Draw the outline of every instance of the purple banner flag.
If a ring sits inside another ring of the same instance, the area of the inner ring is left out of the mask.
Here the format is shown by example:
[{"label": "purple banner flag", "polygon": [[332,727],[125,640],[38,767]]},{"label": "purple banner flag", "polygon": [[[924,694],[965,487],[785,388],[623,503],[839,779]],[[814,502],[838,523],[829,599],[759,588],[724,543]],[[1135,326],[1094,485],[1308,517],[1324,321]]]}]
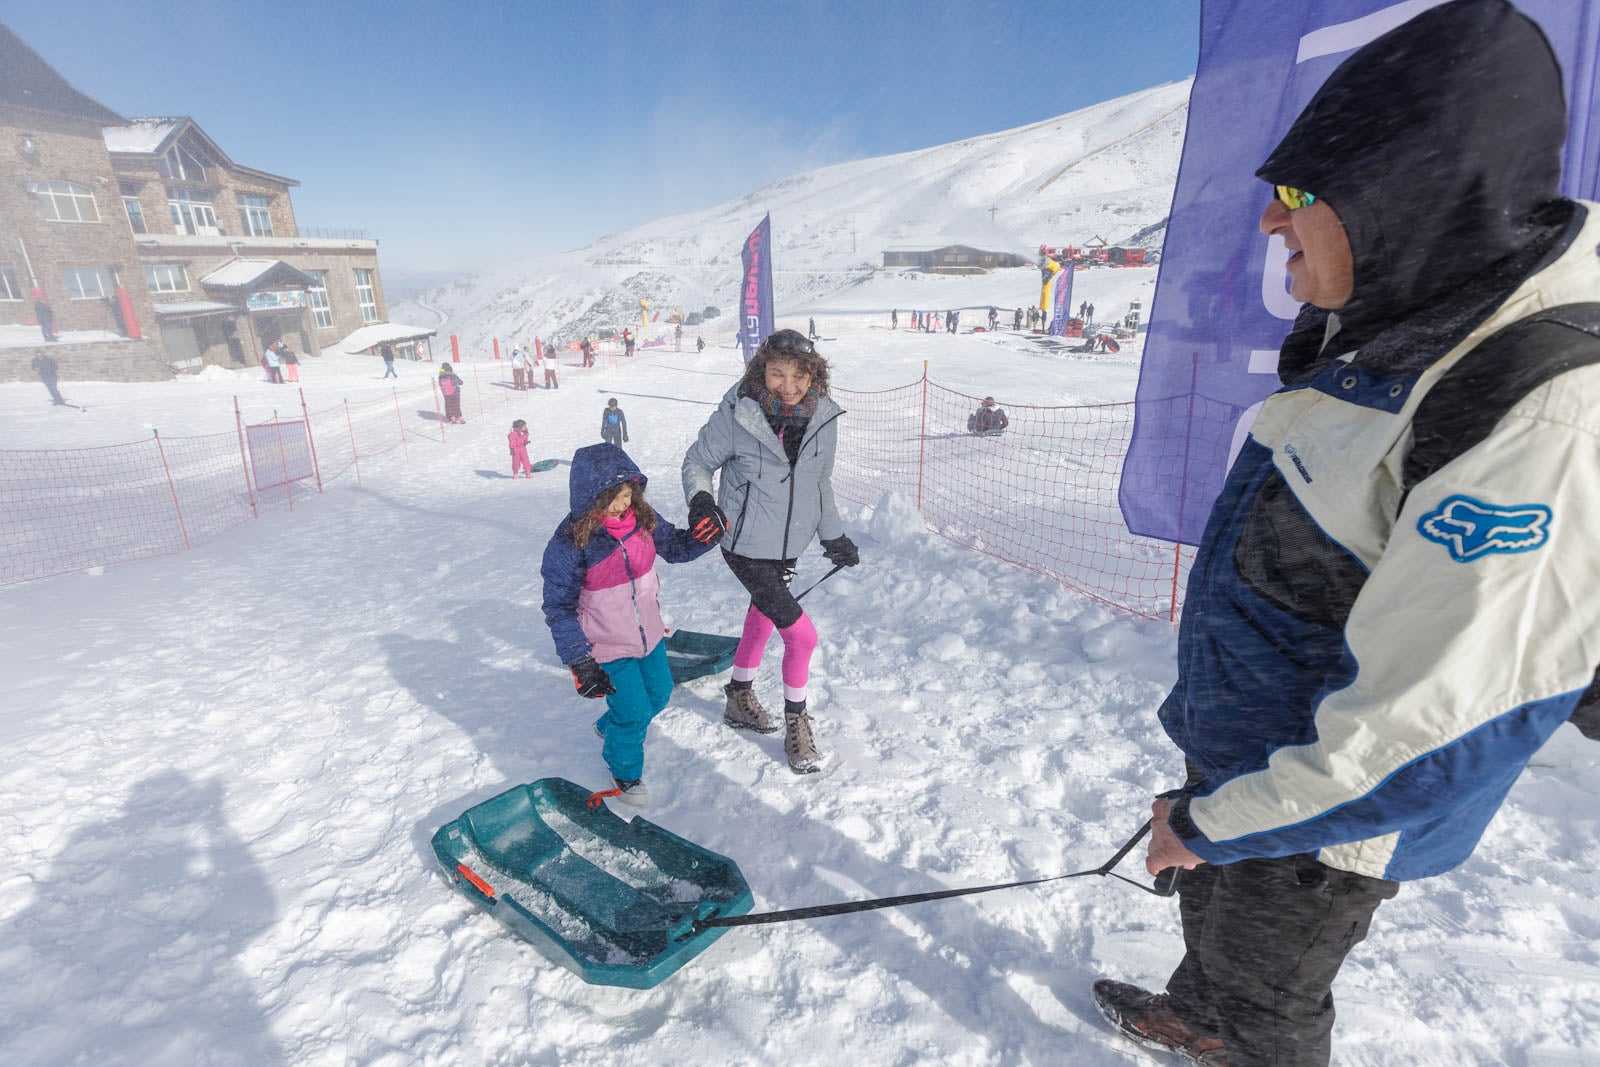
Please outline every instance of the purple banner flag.
[{"label": "purple banner flag", "polygon": [[1075,272],[1074,264],[1069,260],[1055,277],[1052,304],[1052,317],[1049,328],[1049,334],[1056,336],[1066,336],[1070,315],[1070,303]]},{"label": "purple banner flag", "polygon": [[[1281,237],[1268,239],[1256,227],[1271,191],[1253,175],[1323,81],[1351,52],[1443,0],[1306,0],[1291,4],[1270,0],[1202,0],[1200,62],[1191,95],[1185,144],[1165,242],[1136,398],[1135,423],[1118,499],[1129,529],[1137,534],[1198,545],[1210,509],[1260,403],[1277,388],[1277,351],[1300,306],[1287,294],[1286,251]],[[1596,75],[1600,48],[1600,0],[1517,0],[1516,6],[1542,26],[1563,68],[1569,117],[1562,192],[1569,197],[1594,197],[1600,188],[1600,84]]]},{"label": "purple banner flag", "polygon": [[769,213],[747,238],[743,245],[742,256],[743,271],[740,298],[740,328],[744,360],[747,364],[753,358],[759,346],[774,330],[774,317],[771,254],[771,226]]}]

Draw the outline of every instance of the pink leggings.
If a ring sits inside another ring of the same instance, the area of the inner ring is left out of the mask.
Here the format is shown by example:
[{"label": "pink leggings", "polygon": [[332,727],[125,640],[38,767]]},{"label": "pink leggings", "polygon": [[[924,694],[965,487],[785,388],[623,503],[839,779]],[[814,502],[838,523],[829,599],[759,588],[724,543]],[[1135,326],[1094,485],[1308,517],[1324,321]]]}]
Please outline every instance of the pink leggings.
[{"label": "pink leggings", "polygon": [[[803,612],[795,623],[778,631],[784,643],[782,675],[786,700],[800,702],[806,701],[810,659],[819,638],[810,617]],[[748,609],[741,639],[734,658],[733,679],[740,681],[753,680],[775,625],[752,604]]]}]

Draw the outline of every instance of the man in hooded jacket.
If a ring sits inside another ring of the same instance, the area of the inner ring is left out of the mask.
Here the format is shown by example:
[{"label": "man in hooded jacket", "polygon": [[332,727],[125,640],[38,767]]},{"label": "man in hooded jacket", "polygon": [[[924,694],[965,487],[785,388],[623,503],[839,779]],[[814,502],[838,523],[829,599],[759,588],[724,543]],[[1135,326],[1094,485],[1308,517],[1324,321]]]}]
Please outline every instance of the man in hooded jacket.
[{"label": "man in hooded jacket", "polygon": [[1286,243],[1292,296],[1306,303],[1280,353],[1281,390],[1265,402],[1215,504],[1193,566],[1179,639],[1179,679],[1158,715],[1187,762],[1187,785],[1153,804],[1150,872],[1178,867],[1185,955],[1159,995],[1108,979],[1095,983],[1096,1004],[1127,1037],[1211,1064],[1327,1064],[1334,1016],[1331,986],[1349,950],[1366,936],[1374,910],[1406,881],[1443,873],[1466,860],[1529,758],[1577,707],[1600,663],[1600,571],[1592,538],[1600,511],[1600,205],[1559,197],[1560,154],[1566,126],[1560,70],[1540,29],[1504,0],[1456,0],[1428,10],[1349,56],[1317,93],[1256,175],[1275,188],[1259,225]]}]

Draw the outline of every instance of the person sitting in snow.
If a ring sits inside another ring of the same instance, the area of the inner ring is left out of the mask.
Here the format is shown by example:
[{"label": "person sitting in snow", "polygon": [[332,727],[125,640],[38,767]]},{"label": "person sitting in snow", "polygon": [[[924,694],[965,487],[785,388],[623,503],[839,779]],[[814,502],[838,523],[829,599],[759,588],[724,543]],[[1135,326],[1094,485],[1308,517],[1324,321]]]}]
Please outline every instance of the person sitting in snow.
[{"label": "person sitting in snow", "polygon": [[1008,428],[1009,420],[1004,410],[997,406],[994,397],[986,396],[975,413],[968,418],[968,431],[977,434],[998,433]]},{"label": "person sitting in snow", "polygon": [[577,693],[588,699],[607,699],[607,709],[593,725],[602,742],[602,755],[623,802],[642,807],[649,797],[643,778],[645,738],[649,724],[668,704],[673,688],[657,594],[660,581],[653,568],[657,556],[671,563],[689,562],[709,552],[718,539],[698,540],[656,513],[644,499],[647,480],[625,451],[609,443],[581,447],[573,456],[569,485],[569,512],[548,542],[542,561],[543,613],[562,663],[570,669]]}]

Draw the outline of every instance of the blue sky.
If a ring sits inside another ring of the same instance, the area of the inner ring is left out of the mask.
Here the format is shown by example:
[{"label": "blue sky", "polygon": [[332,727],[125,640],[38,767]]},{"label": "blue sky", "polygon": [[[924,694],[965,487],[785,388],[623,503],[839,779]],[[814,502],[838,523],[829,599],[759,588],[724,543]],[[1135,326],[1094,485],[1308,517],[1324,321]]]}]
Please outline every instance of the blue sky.
[{"label": "blue sky", "polygon": [[815,2],[567,3],[283,2],[271,4],[58,0],[50,5],[14,5],[0,17],[75,86],[124,116],[188,114],[237,162],[300,180],[293,198],[301,225],[366,229],[380,238],[385,273],[475,269],[582,244],[653,218],[715,204],[809,167],[924,147],[1025,124],[1194,73],[1200,0],[1057,0],[1033,5],[995,2]]}]

